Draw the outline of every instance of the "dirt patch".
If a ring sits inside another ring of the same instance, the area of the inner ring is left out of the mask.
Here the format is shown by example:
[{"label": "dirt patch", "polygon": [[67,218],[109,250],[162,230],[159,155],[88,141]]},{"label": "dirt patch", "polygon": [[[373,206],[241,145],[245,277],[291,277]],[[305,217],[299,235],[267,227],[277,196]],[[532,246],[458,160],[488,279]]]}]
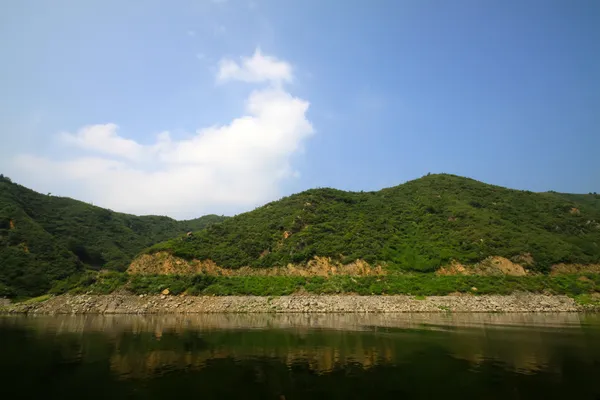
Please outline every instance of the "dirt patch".
[{"label": "dirt patch", "polygon": [[533,265],[535,261],[533,257],[530,253],[526,253],[510,258],[514,262],[522,265],[529,266]]},{"label": "dirt patch", "polygon": [[503,257],[495,256],[487,258],[481,262],[473,265],[465,265],[453,260],[450,265],[442,267],[436,271],[436,275],[475,275],[496,276],[501,275],[522,276],[527,275],[527,270],[521,265],[513,262]]},{"label": "dirt patch", "polygon": [[519,264],[513,262],[503,257],[491,257],[483,261],[484,264],[487,261],[489,265],[501,271],[504,275],[519,276],[523,276],[527,274],[527,271]]},{"label": "dirt patch", "polygon": [[[362,276],[385,275],[387,270],[381,265],[372,265],[360,259],[348,264],[343,264],[326,257],[315,257],[306,264],[289,264],[285,266],[266,268],[243,267],[238,269],[230,269],[221,267],[211,260],[187,260],[176,257],[166,252],[160,252],[150,255],[146,254],[135,259],[127,270],[129,274],[172,274],[189,275],[201,273],[216,276],[246,276],[250,275],[269,276],[320,276],[347,275]],[[436,271],[436,275],[447,275],[522,276],[530,274],[526,268],[533,262],[531,255],[524,254],[513,258],[513,261],[499,256],[489,257],[477,264],[469,265],[454,261]],[[551,270],[551,275],[591,273],[600,273],[600,264],[585,265],[581,264],[555,264]]]},{"label": "dirt patch", "polygon": [[[315,258],[308,262],[306,267],[307,271],[310,275],[326,276],[331,275],[354,275],[358,276],[377,275],[384,275],[385,273],[381,266],[372,266],[363,260],[358,259],[351,263],[347,264],[343,264],[334,262],[329,257],[313,257]],[[287,268],[292,267],[291,263]]]},{"label": "dirt patch", "polygon": [[270,254],[270,250],[268,249],[264,249],[266,250],[262,251],[259,257],[259,258],[263,258],[269,254]]},{"label": "dirt patch", "polygon": [[440,275],[444,276],[449,275],[471,275],[471,271],[467,267],[462,264],[458,262],[453,260],[450,265],[442,267],[436,271],[436,275]]},{"label": "dirt patch", "polygon": [[559,263],[561,264],[556,264],[551,267],[551,275],[571,274],[590,273],[600,273],[600,264],[591,264],[587,265],[581,264],[571,264]]},{"label": "dirt patch", "polygon": [[201,266],[173,256],[165,252],[161,252],[151,255],[143,255],[135,259],[128,268],[128,273],[135,274],[193,274],[201,272],[200,269]]},{"label": "dirt patch", "polygon": [[166,252],[159,252],[151,255],[147,254],[134,259],[127,272],[131,274],[173,274],[188,275],[201,273],[216,276],[246,276],[250,275],[271,276],[318,276],[347,275],[363,276],[378,275],[385,275],[385,270],[380,266],[373,266],[360,259],[348,264],[343,264],[333,261],[327,257],[315,257],[304,265],[290,264],[283,267],[260,268],[244,267],[237,269],[222,268],[210,260],[185,260],[174,256]]},{"label": "dirt patch", "polygon": [[[462,264],[456,261],[452,261],[449,265],[443,266],[436,271],[436,275],[473,275],[496,276],[504,275],[519,276],[524,276],[530,273],[526,268],[534,264],[534,260],[530,253],[527,253],[514,257],[510,260],[506,258],[497,256],[489,257],[479,263],[472,265]],[[551,266],[551,275],[592,273],[600,274],[600,264],[568,264],[562,263]]]},{"label": "dirt patch", "polygon": [[15,229],[15,224],[14,220],[11,219],[9,222],[9,226],[11,230]]},{"label": "dirt patch", "polygon": [[572,208],[571,208],[569,212],[572,214],[578,215],[580,214],[580,210],[578,208],[574,207]]}]

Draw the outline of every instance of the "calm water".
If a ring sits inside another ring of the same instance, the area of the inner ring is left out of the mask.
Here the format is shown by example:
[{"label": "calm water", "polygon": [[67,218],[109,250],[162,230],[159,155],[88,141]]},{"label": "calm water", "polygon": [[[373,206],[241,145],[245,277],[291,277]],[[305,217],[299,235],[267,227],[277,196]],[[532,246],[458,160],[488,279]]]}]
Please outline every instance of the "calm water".
[{"label": "calm water", "polygon": [[23,398],[188,399],[372,399],[383,398],[406,399],[600,399],[600,316],[577,314],[532,314],[338,315],[246,315],[116,316],[0,317],[0,365],[1,397],[5,399]]}]

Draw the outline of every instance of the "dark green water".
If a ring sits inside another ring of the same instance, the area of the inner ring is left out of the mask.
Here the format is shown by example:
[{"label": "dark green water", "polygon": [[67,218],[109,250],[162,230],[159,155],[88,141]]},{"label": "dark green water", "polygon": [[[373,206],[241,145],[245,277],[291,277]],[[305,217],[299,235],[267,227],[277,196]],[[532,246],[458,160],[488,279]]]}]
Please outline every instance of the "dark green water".
[{"label": "dark green water", "polygon": [[58,399],[62,398],[147,399],[371,399],[600,399],[600,316],[577,314],[544,314],[326,315],[246,315],[116,316],[0,317],[0,374],[2,398]]}]

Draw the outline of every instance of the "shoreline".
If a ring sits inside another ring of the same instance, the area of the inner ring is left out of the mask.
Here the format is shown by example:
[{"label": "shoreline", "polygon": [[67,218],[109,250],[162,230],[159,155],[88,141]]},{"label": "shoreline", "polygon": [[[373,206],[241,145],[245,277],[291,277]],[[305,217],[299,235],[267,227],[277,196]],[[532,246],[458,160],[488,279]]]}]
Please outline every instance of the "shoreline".
[{"label": "shoreline", "polygon": [[600,311],[600,307],[578,304],[573,298],[562,295],[547,295],[528,293],[516,293],[509,295],[471,295],[422,297],[403,295],[377,296],[341,295],[243,296],[185,296],[117,294],[103,295],[65,295],[55,296],[40,302],[25,302],[0,306],[0,313],[37,314],[197,314],[220,313],[421,313],[469,312],[538,313]]}]

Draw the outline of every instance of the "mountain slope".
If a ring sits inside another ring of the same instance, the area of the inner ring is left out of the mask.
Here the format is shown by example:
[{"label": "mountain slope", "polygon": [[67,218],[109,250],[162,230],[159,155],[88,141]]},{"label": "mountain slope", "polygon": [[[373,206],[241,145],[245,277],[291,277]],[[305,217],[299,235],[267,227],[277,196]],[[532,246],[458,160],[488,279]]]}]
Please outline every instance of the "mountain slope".
[{"label": "mountain slope", "polygon": [[0,177],[0,295],[31,295],[45,292],[53,280],[61,279],[85,268],[124,270],[135,255],[145,248],[155,243],[192,230],[200,230],[211,224],[222,221],[225,217],[210,215],[187,221],[177,221],[167,217],[155,216],[135,216],[115,212],[68,198],[44,195],[11,182],[8,178]]},{"label": "mountain slope", "polygon": [[499,256],[516,259],[539,271],[546,271],[554,263],[596,263],[600,261],[600,197],[596,195],[569,195],[511,190],[448,174],[427,176],[395,187],[373,192],[347,192],[331,189],[312,189],[268,204],[253,211],[236,216],[187,238],[181,237],[153,246],[148,252],[168,251],[176,256],[188,259],[211,260],[221,267],[236,268],[244,266],[263,267],[279,266],[294,263],[302,264],[317,256],[325,256],[346,263],[359,259],[403,270],[432,271],[452,260],[470,263],[482,260],[489,256]]}]

